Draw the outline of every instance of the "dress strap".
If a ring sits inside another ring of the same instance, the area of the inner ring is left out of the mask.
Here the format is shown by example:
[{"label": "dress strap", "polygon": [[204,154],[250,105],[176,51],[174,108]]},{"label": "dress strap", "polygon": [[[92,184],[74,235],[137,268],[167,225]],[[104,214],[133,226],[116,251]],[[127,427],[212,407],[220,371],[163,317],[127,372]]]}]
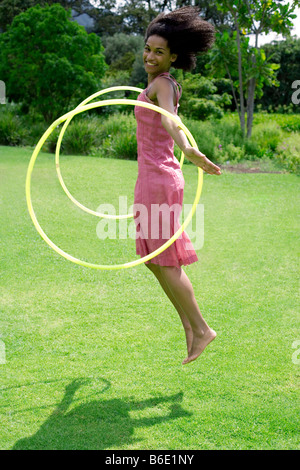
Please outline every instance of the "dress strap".
[{"label": "dress strap", "polygon": [[[182,88],[181,86],[172,75],[168,72],[164,72],[162,73],[156,77],[155,78],[153,81],[160,77],[163,77],[168,79],[172,82],[175,87],[176,91],[176,107],[178,106],[180,97],[181,97],[182,93]],[[147,93],[147,92],[153,82],[145,89],[146,95]]]}]

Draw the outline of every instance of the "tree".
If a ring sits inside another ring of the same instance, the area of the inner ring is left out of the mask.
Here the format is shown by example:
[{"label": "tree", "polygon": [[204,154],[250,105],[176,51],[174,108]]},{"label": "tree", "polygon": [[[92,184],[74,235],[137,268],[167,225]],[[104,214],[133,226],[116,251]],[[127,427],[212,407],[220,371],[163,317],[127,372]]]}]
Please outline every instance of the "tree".
[{"label": "tree", "polygon": [[[109,66],[109,73],[115,76],[117,75],[119,71],[126,71],[128,74],[128,82],[122,84],[137,85],[142,83],[146,83],[147,76],[144,69],[142,55],[143,57],[144,39],[141,35],[130,35],[123,33],[118,33],[114,35],[103,39],[105,50],[105,57],[106,61]],[[122,79],[124,79],[124,75],[122,75]]]},{"label": "tree", "polygon": [[150,21],[157,15],[158,11],[155,7],[151,6],[156,2],[147,1],[135,0],[125,0],[124,5],[119,8],[119,11],[122,16],[124,32],[137,34],[144,35],[147,27]]},{"label": "tree", "polygon": [[[180,111],[186,116],[191,118],[204,120],[211,116],[218,118],[223,117],[223,110],[225,105],[231,105],[231,96],[225,92],[222,95],[218,93],[218,87],[215,85],[226,85],[219,80],[201,76],[199,74],[185,73],[184,78],[180,81],[184,90],[180,102]],[[226,78],[222,80],[226,83]]]},{"label": "tree", "polygon": [[[259,50],[258,45],[258,40],[259,36],[262,32],[267,33],[274,31],[288,36],[293,25],[291,20],[297,17],[293,13],[300,1],[296,0],[291,4],[283,4],[279,1],[269,0],[217,0],[217,5],[220,10],[230,12],[232,17],[236,33],[235,39],[236,39],[238,63],[239,97],[240,97],[239,108],[239,112],[241,128],[243,135],[245,134],[245,117],[247,109],[247,137],[251,137],[255,96],[255,92],[259,82],[260,72],[265,63],[266,58],[263,50]],[[254,34],[255,38],[255,46],[251,48],[247,45],[249,49],[248,60],[247,101],[247,108],[245,107],[245,95],[244,88],[245,78],[243,75],[243,56],[242,52],[243,44],[242,35]]]},{"label": "tree", "polygon": [[105,74],[106,67],[101,40],[95,33],[87,34],[83,27],[74,22],[70,21],[71,14],[58,4],[42,8],[35,6],[15,17],[12,24],[5,33],[0,35],[0,75],[6,84],[7,97],[11,100],[21,103],[27,108],[34,108],[41,112],[47,121],[51,121],[60,114],[69,109],[72,100],[78,102],[99,88],[101,77]]},{"label": "tree", "polygon": [[300,39],[295,37],[282,41],[274,41],[271,43],[263,45],[267,57],[272,57],[272,61],[276,63],[280,66],[277,76],[280,85],[275,89],[269,86],[265,87],[263,96],[259,100],[259,104],[265,109],[272,109],[274,112],[277,108],[282,109],[289,107],[293,109],[293,112],[300,112],[299,105],[293,104],[292,97],[294,91],[291,84],[300,78]]},{"label": "tree", "polygon": [[105,48],[105,57],[107,64],[111,65],[112,64],[121,61],[125,53],[131,53],[135,56],[136,53],[140,53],[144,46],[143,37],[138,35],[128,35],[124,33],[116,33],[115,35],[107,37],[103,39],[103,44]]},{"label": "tree", "polygon": [[[240,96],[241,90],[248,104],[249,98],[248,92],[249,88],[249,83],[253,76],[253,69],[252,64],[249,59],[253,53],[249,44],[249,38],[242,36],[240,42],[241,64],[241,72],[239,75],[238,49],[236,39],[237,32],[235,31],[231,34],[227,31],[220,33],[216,32],[216,39],[215,46],[209,54],[210,58],[206,66],[215,76],[223,77],[226,74],[230,80],[231,90],[234,100],[235,106],[239,114],[241,126],[244,134],[245,118],[246,109],[243,105]],[[280,66],[271,62],[272,56],[267,59],[263,49],[254,52],[256,55],[256,67],[254,72],[256,77],[255,97],[260,98],[263,93],[263,89],[264,85],[275,86],[280,86],[275,72]],[[242,82],[239,80],[242,76]]]},{"label": "tree", "polygon": [[64,8],[69,9],[73,8],[77,11],[83,13],[87,8],[91,8],[90,2],[87,0],[14,0],[13,2],[10,0],[0,0],[0,30],[6,31],[8,27],[12,22],[15,16],[16,16],[30,8],[37,5],[44,7],[44,6],[51,5],[57,3],[61,4]]}]

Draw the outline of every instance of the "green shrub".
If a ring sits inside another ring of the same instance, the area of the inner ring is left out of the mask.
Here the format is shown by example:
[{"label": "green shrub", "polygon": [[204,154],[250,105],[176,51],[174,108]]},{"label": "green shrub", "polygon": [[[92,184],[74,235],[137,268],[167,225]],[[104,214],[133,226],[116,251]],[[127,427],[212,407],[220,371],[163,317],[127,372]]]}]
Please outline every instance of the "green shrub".
[{"label": "green shrub", "polygon": [[94,155],[97,155],[116,158],[121,158],[135,160],[137,159],[136,125],[135,117],[133,113],[128,114],[120,113],[111,115],[106,119],[99,120],[99,139],[100,141],[97,148],[94,152]]},{"label": "green shrub", "polygon": [[282,130],[289,132],[295,132],[300,131],[300,119],[299,114],[284,114],[274,113],[270,114],[266,112],[259,113],[255,113],[253,121],[254,125],[261,123],[271,122],[275,122],[279,125]]},{"label": "green shrub", "polygon": [[[38,122],[36,122],[31,124],[27,122],[26,125],[26,134],[25,141],[26,145],[33,146],[37,144],[39,140],[47,129],[48,125],[46,124],[42,121]],[[48,150],[47,143],[44,147],[44,149]],[[52,134],[49,138],[53,138]]]},{"label": "green shrub", "polygon": [[284,141],[279,144],[276,149],[276,153],[274,157],[277,162],[287,170],[294,173],[299,174],[300,172],[300,135],[296,133],[292,133],[290,136],[286,137]]},{"label": "green shrub", "polygon": [[270,149],[275,152],[277,146],[282,139],[283,135],[282,131],[279,125],[275,122],[262,122],[253,127],[252,134],[252,140],[256,142],[259,147],[260,147],[259,156],[264,156],[265,150]]},{"label": "green shrub", "polygon": [[62,145],[62,149],[64,154],[83,155],[89,155],[94,147],[95,147],[100,143],[99,132],[99,119],[95,117],[86,117],[85,119],[81,119],[72,121],[68,127],[63,138]]},{"label": "green shrub", "polygon": [[215,154],[216,162],[219,163],[223,163],[229,161],[233,163],[238,162],[244,159],[245,157],[245,151],[244,147],[240,147],[236,146],[232,143],[230,143],[225,146],[224,147],[220,144],[218,148],[218,152],[216,153]]},{"label": "green shrub", "polygon": [[209,158],[218,163],[223,163],[226,161],[238,161],[245,158],[246,150],[238,122],[229,116],[225,116],[222,120],[194,121],[196,120],[183,120],[195,139],[200,150]]},{"label": "green shrub", "polygon": [[300,131],[300,116],[296,114],[291,115],[283,114],[278,114],[274,115],[274,120],[279,124],[282,129],[288,132],[295,132]]},{"label": "green shrub", "polygon": [[[42,150],[46,152],[55,153],[56,146],[58,137],[61,130],[61,127],[54,129],[53,131],[44,144]],[[63,148],[64,144],[62,141],[61,149],[61,153],[63,153]]]},{"label": "green shrub", "polygon": [[232,144],[237,147],[243,145],[243,139],[241,130],[239,122],[233,118],[231,114],[227,115],[221,120],[216,121],[216,120],[212,121],[214,131],[219,138],[223,147],[228,144]]},{"label": "green shrub", "polygon": [[[180,109],[187,119],[189,118],[205,120],[211,117],[219,119],[224,115],[224,106],[230,105],[232,99],[230,95],[221,91],[219,95],[218,86],[216,85],[220,85],[220,80],[216,80],[196,74],[186,73],[184,79],[180,79],[182,87],[182,96],[180,102]],[[225,86],[223,80],[221,88]]]},{"label": "green shrub", "polygon": [[257,141],[251,137],[252,138],[245,139],[244,142],[245,158],[251,160],[257,159],[261,151],[260,147]]},{"label": "green shrub", "polygon": [[115,141],[114,149],[118,157],[118,158],[129,159],[136,159],[137,157],[137,143],[135,134],[129,133],[125,133],[116,138]]},{"label": "green shrub", "polygon": [[[208,158],[217,163],[231,162],[236,163],[242,160],[254,160],[267,158],[290,172],[299,173],[300,138],[299,133],[290,131],[291,128],[297,128],[298,122],[294,115],[285,116],[281,115],[255,114],[252,137],[243,139],[240,128],[239,119],[236,113],[225,114],[222,119],[196,120],[181,116],[184,123],[193,136],[199,148]],[[61,152],[66,154],[89,155],[112,158],[137,160],[136,122],[132,107],[130,112],[114,113],[107,116],[94,114],[79,116],[72,120],[63,138]],[[26,145],[35,146],[47,128],[47,124],[37,115],[26,114],[22,116],[18,105],[8,105],[0,109],[0,145]],[[43,150],[54,154],[61,126],[52,132],[43,146]],[[175,144],[175,155],[180,161],[181,151]],[[185,163],[189,163],[185,158]]]},{"label": "green shrub", "polygon": [[98,131],[102,139],[106,138],[110,135],[114,135],[128,132],[130,133],[134,132],[134,136],[135,138],[136,124],[135,118],[133,113],[129,114],[121,113],[117,113],[119,114],[114,114],[105,119],[104,117],[100,119],[99,123],[99,127]]},{"label": "green shrub", "polygon": [[217,105],[215,101],[201,98],[192,98],[188,100],[189,106],[189,117],[196,119],[207,119],[211,116],[215,117],[220,119],[224,114],[221,108]]},{"label": "green shrub", "polygon": [[25,144],[26,129],[25,129],[21,118],[17,115],[11,110],[6,109],[0,113],[0,144],[3,145],[16,146]]},{"label": "green shrub", "polygon": [[205,154],[209,158],[213,158],[217,148],[220,143],[220,140],[216,134],[214,127],[211,121],[198,121],[190,119],[186,119],[182,118],[183,122],[189,130],[193,136],[197,144],[200,151]]}]

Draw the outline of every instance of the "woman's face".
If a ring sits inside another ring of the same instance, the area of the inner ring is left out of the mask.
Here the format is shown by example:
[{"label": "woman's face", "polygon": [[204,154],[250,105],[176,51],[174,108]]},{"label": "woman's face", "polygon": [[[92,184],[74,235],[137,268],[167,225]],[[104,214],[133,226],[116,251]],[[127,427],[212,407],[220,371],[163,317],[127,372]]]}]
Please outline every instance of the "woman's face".
[{"label": "woman's face", "polygon": [[144,49],[143,57],[145,70],[149,75],[156,76],[164,72],[168,72],[173,62],[176,61],[177,55],[171,53],[167,40],[161,37],[156,35],[151,35],[147,40]]}]

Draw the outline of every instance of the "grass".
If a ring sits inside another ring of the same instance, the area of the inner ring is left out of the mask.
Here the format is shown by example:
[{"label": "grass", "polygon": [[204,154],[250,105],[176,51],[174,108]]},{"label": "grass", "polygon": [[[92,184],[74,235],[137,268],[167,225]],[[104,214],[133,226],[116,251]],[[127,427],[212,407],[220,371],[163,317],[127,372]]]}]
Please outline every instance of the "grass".
[{"label": "grass", "polygon": [[[186,449],[297,449],[299,441],[297,376],[300,362],[292,343],[299,339],[298,296],[297,226],[296,216],[299,196],[297,176],[289,174],[234,174],[225,171],[221,177],[205,175],[201,202],[205,208],[205,239],[203,248],[198,251],[199,262],[186,268],[205,318],[218,333],[218,337],[197,361],[184,367],[180,364],[186,353],[183,332],[176,313],[150,272],[144,266],[118,271],[89,270],[68,262],[49,248],[35,231],[26,208],[24,183],[31,152],[29,148],[0,147],[1,200],[1,253],[0,332],[7,359],[0,366],[0,449]],[[53,154],[40,154],[33,175],[33,204],[42,227],[54,242],[73,255],[92,262],[117,263],[136,258],[134,240],[99,240],[96,235],[97,220],[79,210],[67,199],[56,178]],[[132,202],[138,163],[133,161],[65,156],[62,160],[62,172],[69,190],[81,202],[94,210],[103,202],[118,204],[118,195],[128,195],[128,207]],[[194,166],[186,165],[184,171],[186,183],[185,202],[193,202],[196,185],[196,172]]]}]

